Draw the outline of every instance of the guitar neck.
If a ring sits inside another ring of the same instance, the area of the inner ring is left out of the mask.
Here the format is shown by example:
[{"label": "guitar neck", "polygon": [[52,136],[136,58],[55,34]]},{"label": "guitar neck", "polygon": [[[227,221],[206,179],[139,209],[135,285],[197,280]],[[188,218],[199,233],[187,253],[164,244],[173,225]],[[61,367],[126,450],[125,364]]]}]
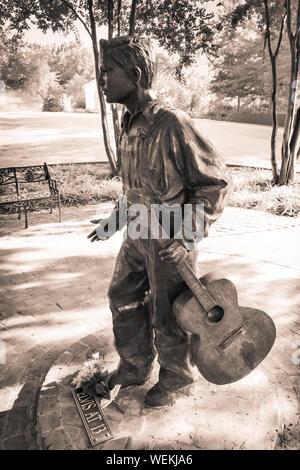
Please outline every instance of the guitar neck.
[{"label": "guitar neck", "polygon": [[[190,266],[186,260],[176,265],[178,271],[186,283],[193,293],[195,297],[205,311],[208,312],[214,308],[217,304],[216,303],[200,280],[198,279]],[[129,189],[126,194],[129,202],[132,203],[144,203],[150,212],[152,202],[148,195],[145,194],[142,189]],[[158,224],[161,226],[159,220],[157,219]],[[151,211],[151,217],[153,214]]]},{"label": "guitar neck", "polygon": [[187,261],[180,262],[176,266],[178,271],[186,283],[193,293],[195,297],[200,304],[207,313],[214,308],[217,304],[211,296],[205,287],[197,277]]}]

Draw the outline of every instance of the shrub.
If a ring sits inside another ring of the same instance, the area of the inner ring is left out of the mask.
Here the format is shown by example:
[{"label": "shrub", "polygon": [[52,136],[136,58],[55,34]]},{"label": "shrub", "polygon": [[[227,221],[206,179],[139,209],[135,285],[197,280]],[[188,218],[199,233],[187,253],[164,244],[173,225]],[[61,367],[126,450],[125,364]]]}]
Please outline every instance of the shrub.
[{"label": "shrub", "polygon": [[114,200],[118,199],[122,192],[122,184],[119,177],[111,178],[111,171],[109,165],[98,164],[90,164],[78,165],[74,164],[65,166],[59,165],[51,166],[51,173],[58,182],[62,199],[64,205],[70,205],[85,204],[100,201]]},{"label": "shrub", "polygon": [[231,169],[233,183],[233,187],[228,197],[228,205],[234,207],[253,208],[271,213],[277,215],[289,216],[294,217],[300,215],[300,193],[298,189],[298,183],[290,186],[274,186],[272,183],[272,176],[271,171],[259,169],[248,169],[250,168],[240,169]]},{"label": "shrub", "polygon": [[56,88],[49,88],[46,96],[43,100],[43,106],[42,111],[55,112],[60,112],[64,110],[64,106],[63,97],[62,91]]}]

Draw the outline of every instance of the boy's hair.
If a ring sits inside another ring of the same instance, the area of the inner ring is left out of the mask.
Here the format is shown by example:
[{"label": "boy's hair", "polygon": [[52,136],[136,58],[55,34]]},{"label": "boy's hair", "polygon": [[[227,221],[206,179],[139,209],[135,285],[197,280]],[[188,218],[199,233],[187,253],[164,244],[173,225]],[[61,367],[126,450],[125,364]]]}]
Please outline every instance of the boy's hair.
[{"label": "boy's hair", "polygon": [[153,49],[149,40],[149,39],[132,36],[120,36],[109,40],[101,39],[100,42],[100,53],[105,55],[107,52],[111,58],[123,68],[131,74],[134,67],[138,67],[141,71],[141,85],[146,89],[150,89],[154,78],[155,68],[155,57]]}]

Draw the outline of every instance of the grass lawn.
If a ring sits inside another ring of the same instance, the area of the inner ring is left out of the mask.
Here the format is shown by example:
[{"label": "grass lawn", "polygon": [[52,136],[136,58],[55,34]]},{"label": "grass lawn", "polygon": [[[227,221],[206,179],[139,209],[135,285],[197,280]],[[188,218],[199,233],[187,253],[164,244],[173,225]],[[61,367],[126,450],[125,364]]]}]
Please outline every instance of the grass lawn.
[{"label": "grass lawn", "polygon": [[[22,107],[20,102],[12,102],[10,108],[0,107],[0,167],[35,165],[45,162],[52,166],[53,176],[58,180],[64,205],[84,204],[100,201],[118,199],[121,189],[121,181],[117,178],[111,179],[100,130],[100,118],[99,114],[73,113],[44,113],[29,107]],[[201,119],[194,119],[200,130],[213,144],[228,164],[249,165],[270,168],[270,143],[271,127],[258,125]],[[300,214],[300,205],[299,184],[291,187],[272,187],[271,182],[271,172],[267,170],[258,170],[243,168],[230,168],[234,185],[228,200],[228,204],[236,207],[253,208],[283,215],[296,216]],[[282,127],[278,132],[278,154],[282,135]],[[113,136],[112,123],[110,123],[111,138]],[[79,162],[85,162],[81,165],[75,165]]]},{"label": "grass lawn", "polygon": [[[299,181],[293,186],[274,187],[271,183],[272,174],[270,170],[229,167],[233,183],[227,199],[228,206],[261,210],[274,214],[295,217],[300,216],[300,200]],[[52,176],[57,180],[61,193],[62,205],[69,206],[91,204],[103,201],[117,201],[122,192],[122,184],[119,177],[111,178],[109,163],[104,163],[71,164],[65,165],[56,164],[50,166]],[[48,207],[48,203],[36,203],[30,210],[35,210],[39,208]],[[12,206],[5,209],[1,208],[1,213],[11,213],[16,211]]]},{"label": "grass lawn", "polygon": [[[283,187],[274,187],[271,183],[272,173],[268,170],[264,170],[244,168],[230,168],[233,182],[233,186],[228,197],[227,202],[228,206],[256,209],[266,211],[274,214],[294,217],[300,215],[300,202],[299,181],[295,186]],[[55,165],[51,167],[53,176],[56,178],[59,184],[65,205],[83,204],[100,201],[117,200],[122,192],[122,184],[118,177],[110,179],[110,169],[108,164],[87,164],[85,165],[69,165],[67,166]]]},{"label": "grass lawn", "polygon": [[[33,165],[42,164],[45,160],[48,164],[61,163],[92,162],[107,161],[101,134],[101,123],[99,114],[75,113],[44,113],[36,111],[12,111],[5,113],[0,111],[0,167]],[[271,127],[252,124],[239,123],[201,119],[194,119],[197,125],[204,136],[208,138],[223,157],[226,163],[270,167],[270,145]],[[278,153],[279,155],[282,133],[282,127],[278,131]],[[114,145],[113,141],[112,122],[109,123],[112,147]]]}]

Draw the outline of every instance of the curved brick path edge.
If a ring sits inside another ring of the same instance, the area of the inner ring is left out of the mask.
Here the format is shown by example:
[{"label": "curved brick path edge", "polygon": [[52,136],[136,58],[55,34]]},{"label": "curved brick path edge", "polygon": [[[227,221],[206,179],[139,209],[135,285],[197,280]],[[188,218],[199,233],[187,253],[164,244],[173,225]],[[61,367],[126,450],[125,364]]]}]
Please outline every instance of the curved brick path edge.
[{"label": "curved brick path edge", "polygon": [[47,373],[52,364],[63,350],[64,346],[47,349],[40,346],[36,346],[26,352],[26,356],[33,357],[39,356],[39,359],[34,362],[29,363],[25,368],[18,365],[19,361],[17,358],[11,366],[11,374],[5,376],[5,381],[9,380],[11,375],[15,382],[22,385],[16,397],[14,392],[9,398],[9,402],[13,402],[13,406],[3,416],[2,424],[0,430],[1,434],[0,445],[0,450],[35,450],[39,448],[36,439],[36,430],[35,426],[38,401],[40,390]]}]

